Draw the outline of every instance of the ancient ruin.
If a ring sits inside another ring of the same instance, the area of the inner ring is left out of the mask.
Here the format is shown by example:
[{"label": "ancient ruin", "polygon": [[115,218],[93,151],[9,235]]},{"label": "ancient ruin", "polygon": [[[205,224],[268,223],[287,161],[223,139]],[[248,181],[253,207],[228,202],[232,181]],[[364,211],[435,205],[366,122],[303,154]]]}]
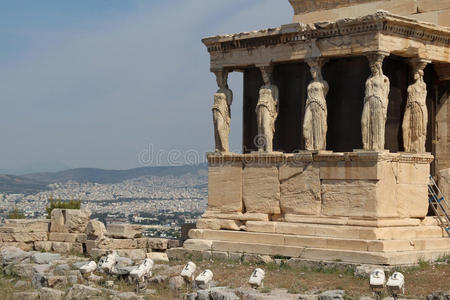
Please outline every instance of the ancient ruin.
[{"label": "ancient ruin", "polygon": [[[450,253],[450,240],[436,219],[428,213],[428,185],[430,175],[438,179],[442,188],[448,192],[450,160],[449,142],[450,46],[450,5],[448,1],[405,0],[311,1],[290,0],[295,13],[293,23],[263,30],[203,38],[211,59],[211,70],[216,73],[241,72],[244,80],[243,105],[242,153],[232,153],[216,139],[216,152],[207,154],[209,167],[208,208],[182,247],[171,252],[206,253],[232,257],[248,253],[288,257],[316,261],[341,261],[345,263],[395,265],[417,263],[420,259],[433,260]],[[225,138],[219,139],[228,141],[228,126]]]}]

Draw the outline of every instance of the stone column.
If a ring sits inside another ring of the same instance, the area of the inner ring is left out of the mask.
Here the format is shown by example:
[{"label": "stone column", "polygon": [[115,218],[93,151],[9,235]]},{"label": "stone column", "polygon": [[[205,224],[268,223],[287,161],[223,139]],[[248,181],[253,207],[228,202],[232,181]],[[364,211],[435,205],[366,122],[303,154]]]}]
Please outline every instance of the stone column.
[{"label": "stone column", "polygon": [[424,73],[423,70],[430,61],[418,58],[409,60],[414,76],[414,83],[409,86],[407,90],[408,97],[402,126],[405,152],[420,153],[425,153],[425,145],[427,134],[428,113],[426,104],[427,92],[427,88],[423,78]]},{"label": "stone column", "polygon": [[306,61],[310,67],[310,71],[313,79],[307,88],[307,96],[304,121],[303,126],[303,132],[305,140],[305,146],[306,150],[326,150],[327,119],[327,109],[326,98],[329,88],[328,83],[323,80],[321,72],[323,61],[318,58],[306,60]]},{"label": "stone column", "polygon": [[275,123],[278,113],[278,102],[279,92],[277,87],[272,82],[273,66],[262,66],[260,68],[264,82],[264,84],[259,91],[259,99],[256,108],[258,134],[255,138],[254,143],[258,147],[258,151],[265,152],[273,152],[273,138],[275,131]]},{"label": "stone column", "polygon": [[388,54],[384,52],[371,52],[366,55],[369,61],[370,68],[372,73],[365,83],[366,88],[364,101],[364,105],[361,122],[362,134],[363,149],[371,151],[383,151],[385,143],[385,126],[387,115],[388,99],[390,88],[390,82],[387,76],[384,75],[382,69],[383,60]]},{"label": "stone column", "polygon": [[215,144],[215,152],[229,152],[229,136],[230,128],[231,112],[230,107],[232,103],[233,97],[233,93],[228,87],[227,81],[228,77],[228,71],[223,69],[213,70],[216,76],[217,84],[219,88],[214,96],[214,103],[212,108],[214,128]]}]

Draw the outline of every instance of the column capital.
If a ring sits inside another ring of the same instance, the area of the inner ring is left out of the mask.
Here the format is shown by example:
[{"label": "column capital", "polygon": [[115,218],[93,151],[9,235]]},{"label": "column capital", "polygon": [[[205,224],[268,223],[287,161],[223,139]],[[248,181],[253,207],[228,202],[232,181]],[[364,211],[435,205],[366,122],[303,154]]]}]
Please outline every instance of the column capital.
[{"label": "column capital", "polygon": [[381,60],[382,62],[384,59],[384,58],[390,55],[390,52],[381,50],[376,50],[378,51],[373,51],[365,52],[364,54],[367,58],[369,61],[369,63],[374,63]]},{"label": "column capital", "polygon": [[419,57],[415,57],[417,58],[413,58],[409,59],[409,63],[412,68],[414,72],[419,71],[423,71],[426,66],[431,63],[431,60],[424,59]]},{"label": "column capital", "polygon": [[215,69],[211,69],[211,73],[212,71],[214,73],[216,77],[216,81],[219,88],[220,89],[226,88],[228,87],[228,83],[227,82],[228,78],[229,70],[224,68],[219,68]]}]

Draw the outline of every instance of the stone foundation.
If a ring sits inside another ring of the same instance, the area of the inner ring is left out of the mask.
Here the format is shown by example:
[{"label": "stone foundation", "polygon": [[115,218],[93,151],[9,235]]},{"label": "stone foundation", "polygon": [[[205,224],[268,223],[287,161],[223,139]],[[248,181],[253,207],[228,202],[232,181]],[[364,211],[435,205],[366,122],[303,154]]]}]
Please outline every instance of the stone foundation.
[{"label": "stone foundation", "polygon": [[[431,260],[450,254],[450,240],[434,218],[426,216],[428,209],[428,183],[432,156],[428,154],[415,154],[355,151],[350,153],[310,152],[291,154],[208,154],[209,167],[209,203],[208,210],[197,223],[197,228],[189,232],[190,239],[185,242],[184,249],[190,251],[262,254],[266,255],[294,257],[311,260],[390,265],[417,263],[420,259]],[[231,194],[225,193],[227,181],[234,187]]]}]

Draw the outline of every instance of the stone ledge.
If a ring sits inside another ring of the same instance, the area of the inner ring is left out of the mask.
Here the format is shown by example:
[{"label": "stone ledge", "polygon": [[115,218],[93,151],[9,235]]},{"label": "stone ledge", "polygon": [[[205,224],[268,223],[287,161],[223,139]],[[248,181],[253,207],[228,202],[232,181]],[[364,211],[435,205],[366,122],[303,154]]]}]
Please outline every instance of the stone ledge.
[{"label": "stone ledge", "polygon": [[[415,264],[422,260],[429,261],[441,258],[450,254],[450,249],[415,251],[399,251],[379,252],[344,250],[325,249],[302,247],[297,247],[263,244],[238,242],[210,241],[207,243],[201,240],[191,240],[191,248],[173,248],[168,254],[170,258],[179,257],[186,257],[189,253],[201,257],[203,252],[219,252],[250,253],[264,255],[277,256],[294,257],[312,261],[333,262],[340,262],[354,264],[395,265],[406,265]],[[200,243],[208,247],[198,247],[192,246],[196,243]],[[212,248],[208,248],[210,244]]]},{"label": "stone ledge", "polygon": [[245,243],[251,241],[251,243],[264,244],[280,246],[307,247],[340,250],[350,250],[376,252],[424,250],[436,250],[445,249],[450,250],[450,239],[446,238],[420,238],[388,240],[372,240],[347,238],[321,237],[294,235],[260,233],[238,232],[219,230],[205,230],[198,229],[190,231],[190,239],[186,241],[185,248],[193,250],[208,250],[212,246],[211,241],[215,241]]},{"label": "stone ledge", "polygon": [[392,239],[397,239],[400,237],[403,239],[426,238],[441,238],[446,236],[442,228],[438,226],[415,226],[379,227],[356,226],[342,225],[337,226],[335,225],[313,224],[301,223],[274,222],[247,221],[244,229],[248,232],[265,233],[272,233],[298,235],[322,237],[333,237],[340,238],[363,239],[371,240]]}]

